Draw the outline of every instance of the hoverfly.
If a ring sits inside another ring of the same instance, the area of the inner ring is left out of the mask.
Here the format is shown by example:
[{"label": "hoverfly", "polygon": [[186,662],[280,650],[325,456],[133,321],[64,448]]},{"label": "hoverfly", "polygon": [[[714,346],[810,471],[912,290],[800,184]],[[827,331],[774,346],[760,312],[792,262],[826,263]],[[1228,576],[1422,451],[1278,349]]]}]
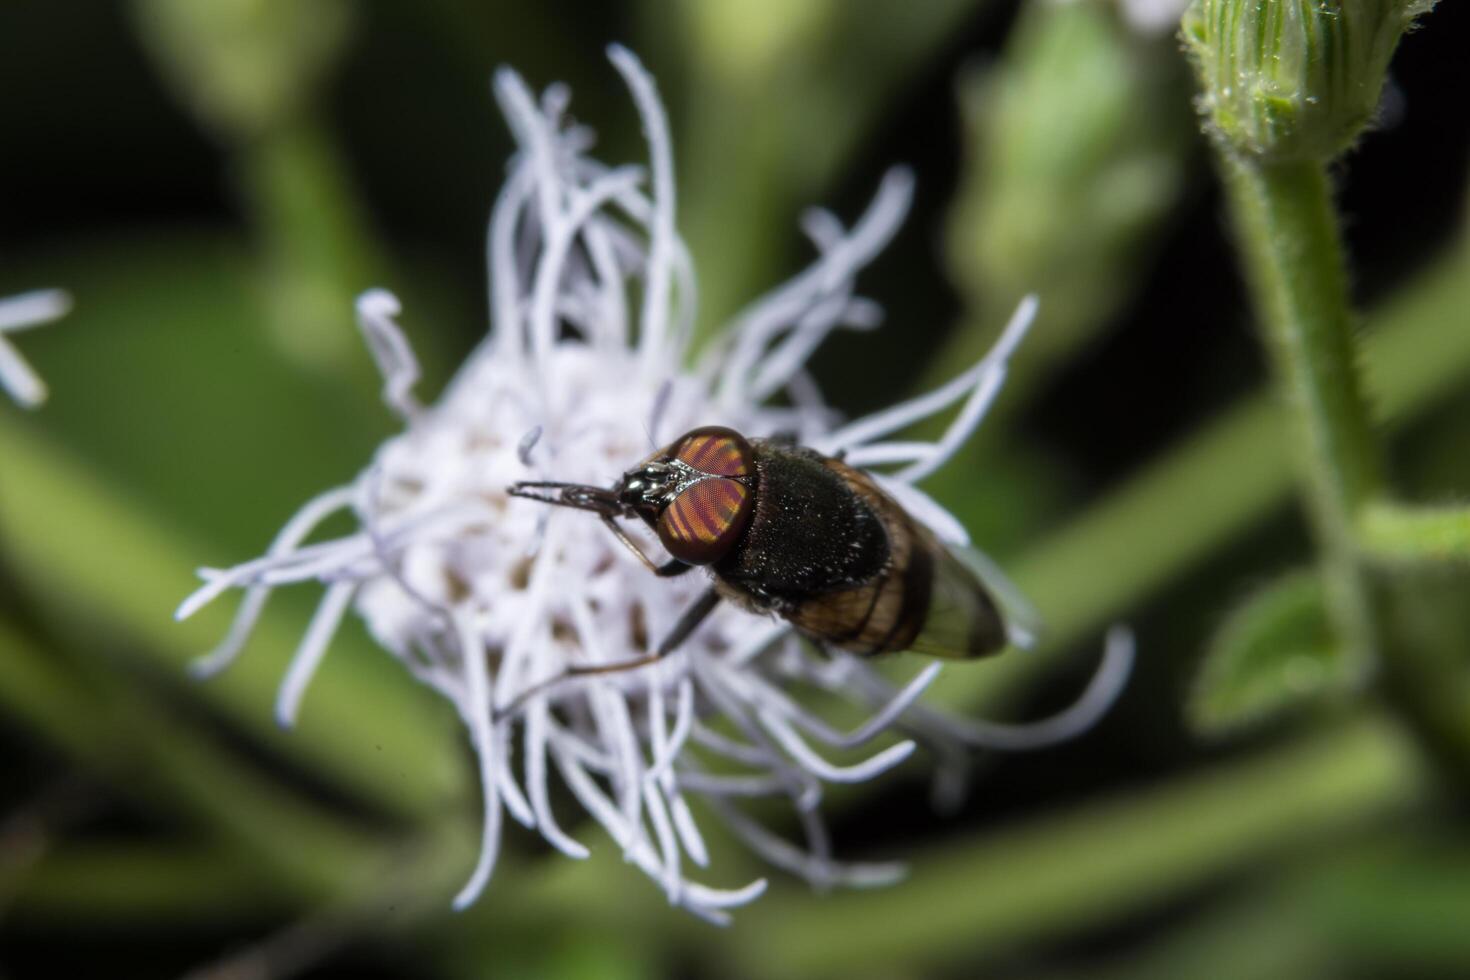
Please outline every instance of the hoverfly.
[{"label": "hoverfly", "polygon": [[[558,482],[519,482],[508,488],[511,495],[596,513],[620,542],[654,575],[675,577],[700,566],[712,573],[712,586],[688,609],[651,655],[623,664],[573,668],[570,673],[599,673],[652,662],[675,650],[723,599],[749,611],[779,615],[812,641],[865,656],[910,650],[940,658],[965,659],[996,653],[1007,644],[1008,626],[981,566],[963,561],[862,471],[811,449],[774,439],[748,439],[730,428],[707,426],[691,430],[626,473],[610,488]],[[655,563],[616,521],[639,519],[653,529],[670,559]],[[998,591],[1009,615],[1017,612],[1003,583]],[[1023,638],[1026,628],[1017,624],[1009,635]]]}]

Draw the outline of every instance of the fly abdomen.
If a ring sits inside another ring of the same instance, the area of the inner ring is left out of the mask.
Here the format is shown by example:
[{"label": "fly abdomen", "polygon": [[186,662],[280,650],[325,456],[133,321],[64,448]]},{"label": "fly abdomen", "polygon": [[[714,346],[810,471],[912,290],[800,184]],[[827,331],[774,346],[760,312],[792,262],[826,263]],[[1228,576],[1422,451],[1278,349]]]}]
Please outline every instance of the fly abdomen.
[{"label": "fly abdomen", "polygon": [[[787,615],[793,624],[811,636],[855,654],[869,656],[909,649],[924,627],[931,606],[935,571],[932,550],[918,545],[916,530],[896,508],[884,508],[883,519],[889,543],[889,559],[882,573],[860,586],[807,600]],[[881,507],[884,499],[875,497],[875,502]]]}]

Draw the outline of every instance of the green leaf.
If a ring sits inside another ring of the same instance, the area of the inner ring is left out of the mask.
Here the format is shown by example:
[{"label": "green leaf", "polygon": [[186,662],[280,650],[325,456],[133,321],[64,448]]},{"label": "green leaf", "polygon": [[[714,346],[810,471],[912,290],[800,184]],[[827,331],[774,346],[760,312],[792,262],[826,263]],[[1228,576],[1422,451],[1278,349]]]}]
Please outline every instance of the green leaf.
[{"label": "green leaf", "polygon": [[1217,735],[1258,723],[1330,691],[1342,690],[1356,679],[1348,670],[1329,623],[1320,579],[1313,573],[1299,570],[1263,588],[1228,616],[1209,646],[1187,712],[1191,726],[1200,734]]},{"label": "green leaf", "polygon": [[1324,872],[1303,882],[1296,897],[1298,908],[1309,909],[1330,942],[1360,966],[1369,965],[1363,975],[1398,976],[1464,976],[1470,968],[1470,934],[1464,927],[1470,912],[1470,852],[1461,840],[1432,835],[1427,839],[1406,838],[1352,851]]},{"label": "green leaf", "polygon": [[[52,397],[43,411],[24,418],[26,431],[85,460],[117,496],[143,501],[176,530],[198,535],[200,549],[188,567],[250,557],[305,498],[350,478],[367,463],[376,444],[390,431],[391,417],[377,399],[377,384],[360,388],[302,369],[284,358],[266,329],[269,299],[258,288],[255,257],[240,243],[224,236],[193,233],[146,233],[125,239],[72,243],[68,251],[22,268],[11,262],[0,280],[0,296],[34,282],[66,287],[74,301],[73,311],[61,321],[27,335],[26,355],[50,384]],[[371,371],[371,358],[349,321],[342,324],[354,368]],[[10,474],[0,467],[0,488]]]},{"label": "green leaf", "polygon": [[50,917],[74,925],[96,917],[122,927],[123,923],[166,922],[176,930],[186,923],[215,920],[242,912],[277,911],[290,903],[261,876],[262,869],[239,852],[214,845],[188,845],[102,841],[87,841],[67,844],[48,856],[19,882],[13,899],[21,911],[33,917]]}]

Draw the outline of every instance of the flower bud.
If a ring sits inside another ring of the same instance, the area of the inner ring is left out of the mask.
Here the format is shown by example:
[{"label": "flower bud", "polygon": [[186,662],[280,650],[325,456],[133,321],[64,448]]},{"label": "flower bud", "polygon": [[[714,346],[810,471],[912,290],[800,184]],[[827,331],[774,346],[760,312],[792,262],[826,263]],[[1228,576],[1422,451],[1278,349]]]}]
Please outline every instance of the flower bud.
[{"label": "flower bud", "polygon": [[139,0],[133,6],[140,35],[178,95],[204,123],[231,139],[249,138],[291,116],[303,98],[308,98],[344,46],[350,24],[350,10],[339,0],[293,3],[288,0]]},{"label": "flower bud", "polygon": [[[1191,118],[1176,49],[1170,41],[1138,36],[1110,4],[1025,4],[1001,60],[961,78],[960,99],[967,129],[968,159],[948,229],[951,276],[966,296],[973,323],[993,324],[1015,298],[1041,283],[1040,329],[1029,343],[1026,373],[1066,357],[1128,298],[1167,215],[1178,199],[1191,140]],[[981,332],[939,363],[969,362],[991,338]]]},{"label": "flower bud", "polygon": [[1430,8],[1433,0],[1195,0],[1184,18],[1182,36],[1194,62],[1202,90],[1199,105],[1213,134],[1234,152],[1270,159],[1327,159],[1346,149],[1372,120],[1378,105],[1388,64],[1400,37],[1416,17]]}]

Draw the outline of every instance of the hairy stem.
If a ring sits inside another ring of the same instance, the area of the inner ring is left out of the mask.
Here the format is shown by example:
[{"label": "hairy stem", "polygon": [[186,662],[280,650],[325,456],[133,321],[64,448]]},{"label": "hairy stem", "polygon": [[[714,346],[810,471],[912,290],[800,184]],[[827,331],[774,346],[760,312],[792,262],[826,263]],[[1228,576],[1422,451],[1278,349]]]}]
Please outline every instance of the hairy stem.
[{"label": "hairy stem", "polygon": [[1381,465],[1357,374],[1344,263],[1324,165],[1315,161],[1266,162],[1227,153],[1225,164],[1228,192],[1238,228],[1243,259],[1278,384],[1288,398],[1309,516],[1315,528],[1328,602],[1344,653],[1359,671],[1373,661],[1381,643],[1368,582],[1358,559],[1354,536],[1355,513],[1381,491]]},{"label": "hairy stem", "polygon": [[[1307,509],[1315,531],[1328,607],[1346,662],[1341,665],[1350,678],[1381,664],[1387,693],[1452,782],[1463,787],[1470,776],[1470,739],[1460,717],[1464,712],[1463,697],[1447,698],[1442,659],[1433,653],[1435,630],[1408,630],[1409,625],[1442,619],[1435,608],[1424,609],[1412,579],[1394,580],[1372,568],[1358,542],[1361,516],[1385,494],[1382,466],[1359,379],[1342,253],[1324,163],[1314,160],[1269,161],[1223,151],[1226,182],[1247,274],[1279,386],[1288,397]],[[1405,604],[1421,607],[1406,618]]]}]

